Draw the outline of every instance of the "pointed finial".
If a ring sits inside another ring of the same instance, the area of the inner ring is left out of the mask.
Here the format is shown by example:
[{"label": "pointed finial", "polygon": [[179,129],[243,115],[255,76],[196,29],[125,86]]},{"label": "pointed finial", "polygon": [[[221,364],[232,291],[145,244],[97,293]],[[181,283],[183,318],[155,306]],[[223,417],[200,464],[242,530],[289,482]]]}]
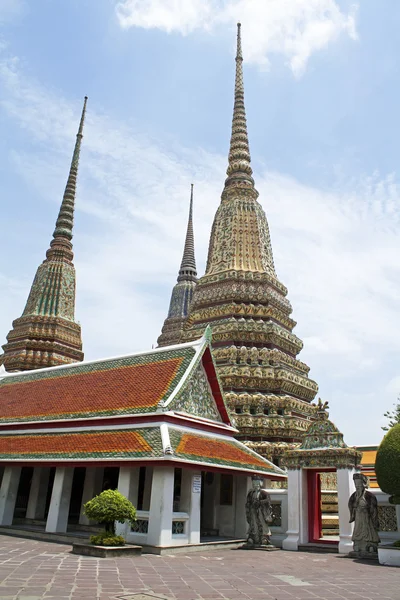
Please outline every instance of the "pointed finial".
[{"label": "pointed finial", "polygon": [[195,257],[194,246],[193,219],[193,190],[194,186],[192,182],[191,187],[190,202],[188,223],[186,236],[183,256],[178,277],[178,281],[187,280],[196,280],[197,276]]},{"label": "pointed finial", "polygon": [[237,47],[236,60],[243,60],[241,42],[241,24],[239,21],[237,24]]},{"label": "pointed finial", "polygon": [[250,156],[244,100],[243,69],[243,61],[241,41],[241,24],[237,22],[237,40],[236,65],[233,118],[227,173],[228,177],[225,183],[225,188],[239,180],[243,184],[254,188],[254,182],[252,178],[252,170],[250,164]]},{"label": "pointed finial", "polygon": [[79,159],[84,122],[86,112],[87,96],[85,96],[83,108],[73,155],[71,166],[59,214],[56,222],[56,226],[53,235],[54,240],[50,243],[52,247],[54,245],[54,241],[58,238],[65,238],[70,242],[72,238],[73,220],[76,191],[76,185]]}]

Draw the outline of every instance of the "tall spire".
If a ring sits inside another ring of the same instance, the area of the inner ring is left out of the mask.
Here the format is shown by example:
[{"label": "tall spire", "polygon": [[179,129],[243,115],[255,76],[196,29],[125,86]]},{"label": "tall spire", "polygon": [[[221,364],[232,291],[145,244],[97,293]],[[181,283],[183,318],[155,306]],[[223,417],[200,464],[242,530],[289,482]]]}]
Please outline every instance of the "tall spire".
[{"label": "tall spire", "polygon": [[70,169],[64,194],[50,246],[46,253],[46,258],[37,270],[22,316],[12,322],[13,327],[7,337],[7,342],[3,347],[4,353],[0,359],[7,371],[28,370],[73,362],[82,361],[83,357],[80,325],[75,322],[75,269],[73,264],[72,239],[73,222],[78,166],[87,101],[85,97]]},{"label": "tall spire", "polygon": [[178,277],[178,281],[193,279],[196,279],[197,275],[195,258],[193,224],[193,184],[192,182],[191,187],[190,203],[188,223],[183,256]]},{"label": "tall spire", "polygon": [[[263,453],[274,453],[278,459],[282,439],[289,443],[299,441],[309,424],[309,417],[315,413],[315,407],[309,405],[319,387],[308,376],[309,368],[296,357],[302,348],[302,342],[292,331],[296,324],[291,315],[292,310],[285,286],[279,281],[275,270],[267,217],[257,198],[258,194],[252,177],[243,90],[243,61],[241,43],[241,27],[238,23],[233,120],[226,181],[212,227],[205,275],[198,280],[180,341],[184,342],[200,338],[209,324],[212,328],[214,355],[226,398],[231,409],[237,413],[235,418],[240,437],[250,442],[252,448]],[[279,441],[276,450],[270,442]]]},{"label": "tall spire", "polygon": [[165,346],[179,343],[189,310],[190,305],[197,281],[197,276],[194,247],[193,220],[193,184],[191,184],[191,190],[188,222],[183,255],[178,277],[177,282],[172,291],[168,315],[162,328],[162,332],[157,341],[158,346]]},{"label": "tall spire", "polygon": [[[73,235],[72,231],[73,227],[74,212],[76,192],[76,188],[79,160],[85,115],[86,114],[87,96],[85,96],[80,122],[78,130],[71,164],[69,174],[55,228],[53,235],[53,239],[50,244],[51,249],[48,251],[47,256],[53,254],[52,248],[61,246],[65,248],[73,249],[71,242]],[[73,257],[71,251],[70,261]]]},{"label": "tall spire", "polygon": [[243,69],[243,59],[241,43],[241,24],[237,23],[237,41],[236,64],[233,117],[232,122],[232,130],[230,144],[227,173],[228,177],[225,183],[226,187],[240,180],[246,185],[254,186],[254,182],[252,178],[252,169],[250,165],[251,160],[249,146],[244,98]]}]

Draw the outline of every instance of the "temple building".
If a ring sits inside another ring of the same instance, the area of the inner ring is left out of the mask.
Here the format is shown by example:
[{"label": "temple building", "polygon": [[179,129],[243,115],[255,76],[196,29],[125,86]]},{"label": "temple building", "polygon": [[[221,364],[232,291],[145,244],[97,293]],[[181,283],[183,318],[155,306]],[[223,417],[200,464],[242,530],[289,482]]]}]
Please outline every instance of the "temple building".
[{"label": "temple building", "polygon": [[81,361],[85,358],[82,350],[81,327],[75,320],[75,298],[76,278],[71,241],[72,236],[78,167],[87,100],[85,96],[83,109],[67,183],[52,239],[44,261],[37,270],[22,316],[13,321],[11,330],[7,336],[7,343],[2,346],[4,353],[0,357],[0,365],[3,364],[6,371],[23,371]]},{"label": "temple building", "polygon": [[271,480],[287,480],[284,472],[235,439],[236,430],[232,425],[224,400],[210,349],[210,329],[200,340],[126,356],[0,375],[0,525],[3,533],[14,531],[3,528],[13,525],[36,531],[41,528],[49,533],[76,532],[90,524],[82,512],[82,504],[106,488],[118,488],[138,509],[136,524],[119,528],[128,541],[139,544],[152,553],[162,548],[200,543],[209,537],[243,539],[246,534],[245,502],[253,474]]},{"label": "temple building", "polygon": [[[199,338],[208,325],[212,325],[214,354],[228,405],[233,412],[239,432],[239,439],[245,440],[262,455],[277,461],[289,446],[299,442],[316,414],[316,408],[311,403],[318,390],[317,384],[308,377],[309,367],[297,358],[303,343],[293,332],[296,322],[291,318],[292,308],[287,297],[287,289],[278,279],[275,269],[267,219],[260,204],[252,175],[244,100],[241,36],[240,23],[238,25],[233,119],[226,181],[212,228],[205,275],[198,280],[181,337],[177,341],[187,341]],[[171,343],[173,339],[164,337],[171,319],[169,313],[158,344]]]},{"label": "temple building", "polygon": [[189,216],[185,242],[183,256],[178,276],[177,283],[173,289],[167,318],[164,323],[161,334],[157,341],[159,346],[164,346],[179,343],[182,337],[183,329],[187,319],[189,308],[197,281],[197,276],[194,247],[193,220],[193,184],[191,184],[191,190]]}]

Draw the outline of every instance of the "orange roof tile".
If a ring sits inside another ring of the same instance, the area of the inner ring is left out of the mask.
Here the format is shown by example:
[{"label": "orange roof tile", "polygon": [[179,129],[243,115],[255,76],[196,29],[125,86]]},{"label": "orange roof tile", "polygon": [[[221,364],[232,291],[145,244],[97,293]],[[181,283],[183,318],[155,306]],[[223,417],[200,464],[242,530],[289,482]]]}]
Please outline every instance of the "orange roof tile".
[{"label": "orange roof tile", "polygon": [[207,459],[215,461],[223,461],[229,464],[233,464],[236,466],[251,466],[266,469],[268,465],[267,461],[248,452],[240,447],[238,442],[233,441],[214,440],[208,437],[184,433],[176,449],[176,455],[181,454],[195,456],[201,459]]},{"label": "orange roof tile", "polygon": [[148,412],[155,409],[158,403],[178,380],[177,375],[181,376],[192,356],[181,355],[163,359],[142,361],[141,363],[125,364],[121,361],[111,361],[97,364],[86,373],[84,364],[75,368],[54,370],[25,376],[5,378],[0,382],[0,423],[20,420],[53,419],[59,417],[95,416],[105,414],[123,414],[139,412]]},{"label": "orange roof tile", "polygon": [[152,447],[139,431],[125,430],[116,430],[104,432],[87,432],[20,435],[0,435],[0,457],[5,457],[13,459],[24,458],[44,458],[48,457],[67,458],[75,458],[82,455],[86,457],[93,456],[135,455],[147,454],[152,452]]}]

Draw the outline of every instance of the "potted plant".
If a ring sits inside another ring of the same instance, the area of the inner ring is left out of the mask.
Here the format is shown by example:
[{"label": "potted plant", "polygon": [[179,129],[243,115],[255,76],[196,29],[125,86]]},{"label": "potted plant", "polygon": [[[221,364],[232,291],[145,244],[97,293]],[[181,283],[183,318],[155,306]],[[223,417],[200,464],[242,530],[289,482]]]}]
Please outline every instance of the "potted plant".
[{"label": "potted plant", "polygon": [[[375,464],[375,470],[378,484],[383,492],[389,494],[389,502],[396,505],[400,503],[400,422],[391,427],[383,439],[378,449]],[[378,553],[379,563],[387,565],[400,566],[400,541],[396,541],[395,543],[386,545],[380,545],[378,548]]]},{"label": "potted plant", "polygon": [[116,535],[115,528],[116,522],[123,523],[127,522],[132,523],[136,520],[136,509],[130,501],[117,490],[109,490],[104,491],[85,504],[83,508],[83,512],[88,518],[104,525],[104,531],[96,535],[90,536],[90,543],[94,545],[103,546],[125,546],[125,540],[123,536]]}]

